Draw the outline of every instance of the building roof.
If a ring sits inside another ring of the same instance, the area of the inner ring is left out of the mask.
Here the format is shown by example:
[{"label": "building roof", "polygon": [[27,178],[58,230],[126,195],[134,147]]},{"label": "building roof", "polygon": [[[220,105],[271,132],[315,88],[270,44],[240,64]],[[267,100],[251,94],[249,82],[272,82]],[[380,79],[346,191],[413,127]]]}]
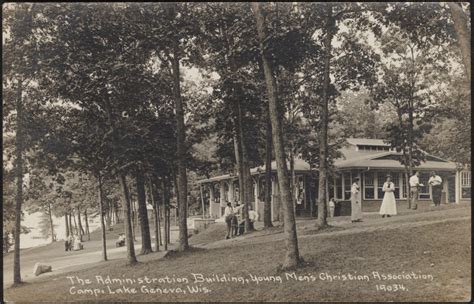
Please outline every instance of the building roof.
[{"label": "building roof", "polygon": [[[305,161],[301,159],[295,159],[294,167],[294,171],[297,172],[306,172],[310,170],[310,164]],[[199,180],[198,183],[204,183],[208,182],[224,180],[232,179],[236,179],[239,177],[235,175],[226,174],[217,176],[207,179]],[[254,167],[256,168],[251,168],[251,175],[265,174],[265,166],[263,165],[264,166]],[[276,171],[276,161],[272,161],[271,164],[271,169],[272,171]],[[287,167],[290,168],[290,165],[288,161],[287,163]]]},{"label": "building roof", "polygon": [[[401,153],[391,151],[389,152],[367,153],[367,155],[360,155],[357,157],[353,155],[349,158],[343,159],[337,159],[335,162],[335,167],[339,169],[360,168],[392,169],[400,169],[404,167],[397,158],[402,157]],[[455,163],[447,161],[428,155],[427,160],[421,163],[416,169],[437,170],[455,170],[456,166]],[[362,151],[360,154],[364,154]]]},{"label": "building roof", "polygon": [[[302,171],[309,171],[310,169],[310,164],[305,161],[301,159],[295,159],[294,164],[294,170],[295,172]],[[251,169],[251,174],[264,173],[265,171],[265,165],[257,167]],[[272,171],[276,171],[276,161],[272,161],[271,164],[271,169]],[[287,162],[287,167],[290,168],[290,164],[291,163]]]},{"label": "building roof", "polygon": [[[380,139],[347,138],[349,145],[340,149],[343,157],[336,159],[334,163],[335,167],[340,170],[361,168],[365,169],[369,168],[376,169],[402,169],[404,168],[398,159],[402,154],[395,151],[381,151],[359,150],[349,147],[352,145],[391,146]],[[416,169],[427,170],[456,170],[456,164],[431,155],[427,155],[427,160],[421,163]],[[294,168],[295,172],[305,172],[310,171],[310,164],[301,159],[295,159]],[[203,183],[238,178],[227,174],[198,181],[198,183]],[[251,175],[264,174],[265,170],[265,165],[251,169]],[[271,167],[272,171],[276,171],[276,162],[272,160]],[[289,169],[289,162],[287,164]]]},{"label": "building roof", "polygon": [[381,139],[376,139],[356,138],[347,138],[346,140],[349,144],[356,145],[361,145],[380,146],[386,146],[390,147],[390,144]]}]

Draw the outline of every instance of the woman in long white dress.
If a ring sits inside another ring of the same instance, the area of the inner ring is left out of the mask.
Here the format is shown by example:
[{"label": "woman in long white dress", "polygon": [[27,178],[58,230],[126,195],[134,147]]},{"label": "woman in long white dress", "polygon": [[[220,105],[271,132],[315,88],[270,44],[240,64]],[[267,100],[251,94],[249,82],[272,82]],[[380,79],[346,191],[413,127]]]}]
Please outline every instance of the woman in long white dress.
[{"label": "woman in long white dress", "polygon": [[355,178],[354,179],[354,183],[352,184],[351,191],[351,222],[362,222],[362,213],[361,198],[359,182],[359,178],[357,177]]},{"label": "woman in long white dress", "polygon": [[384,194],[383,200],[380,209],[379,214],[381,214],[383,219],[385,216],[389,217],[392,215],[396,215],[397,213],[396,206],[396,202],[394,193],[395,189],[395,185],[391,180],[391,176],[387,175],[386,181],[383,186],[382,190]]}]

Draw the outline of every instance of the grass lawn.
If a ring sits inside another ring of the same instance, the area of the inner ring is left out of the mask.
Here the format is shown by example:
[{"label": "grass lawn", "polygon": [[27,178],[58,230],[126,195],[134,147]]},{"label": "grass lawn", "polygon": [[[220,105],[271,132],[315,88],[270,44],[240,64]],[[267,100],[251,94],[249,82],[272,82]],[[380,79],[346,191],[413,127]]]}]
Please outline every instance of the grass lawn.
[{"label": "grass lawn", "polygon": [[[99,263],[95,268],[50,277],[50,279],[4,290],[4,299],[17,302],[26,301],[175,301],[374,301],[468,301],[471,297],[471,219],[462,220],[391,229],[345,234],[307,236],[299,242],[300,252],[306,264],[295,272],[296,276],[302,276],[296,281],[293,272],[278,272],[277,267],[284,256],[284,241],[279,241],[259,243],[258,236],[246,245],[209,249],[197,249],[184,253],[171,252],[165,259],[155,260],[152,253],[140,258],[141,263],[132,267],[125,265],[125,261],[121,260]],[[190,239],[190,244],[200,244],[212,239],[211,234],[223,238],[221,227],[216,226],[208,233],[199,233]],[[99,283],[96,275],[120,279],[129,278],[134,282]],[[391,280],[376,280],[373,272],[383,275],[405,275],[405,277]],[[194,283],[193,273],[213,281]],[[91,282],[82,285],[75,279],[72,284],[68,274]],[[343,275],[359,275],[361,280],[343,280]],[[255,275],[272,281],[253,281]],[[406,277],[413,272],[420,277],[416,279]],[[138,282],[146,277],[156,282]],[[71,295],[70,291],[77,293],[81,290],[87,294]],[[228,281],[222,283],[223,275]],[[217,283],[215,275],[222,281]]]}]

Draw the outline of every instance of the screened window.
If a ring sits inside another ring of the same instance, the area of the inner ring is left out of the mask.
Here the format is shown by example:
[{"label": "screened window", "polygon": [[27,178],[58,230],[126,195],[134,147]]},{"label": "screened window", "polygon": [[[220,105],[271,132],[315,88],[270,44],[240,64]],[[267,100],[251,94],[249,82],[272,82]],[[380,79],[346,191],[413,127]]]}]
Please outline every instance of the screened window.
[{"label": "screened window", "polygon": [[[265,199],[265,186],[266,188],[265,178],[263,177],[264,178],[259,178],[258,196],[258,199],[263,202]],[[270,186],[271,188],[271,184],[270,182]]]},{"label": "screened window", "polygon": [[430,193],[429,184],[428,186],[429,174],[427,173],[420,173],[419,182],[421,184],[423,184],[423,186],[420,186],[419,189],[419,198],[422,199],[429,199],[431,198]]},{"label": "screened window", "polygon": [[408,192],[406,182],[406,174],[404,173],[402,173],[402,190],[403,188],[402,194],[402,198],[407,198],[407,194]]},{"label": "screened window", "polygon": [[375,197],[374,177],[374,173],[370,172],[366,172],[365,174],[364,172],[364,198],[367,199],[374,199]]},{"label": "screened window", "polygon": [[471,172],[465,171],[466,172],[461,172],[461,197],[464,198],[471,198]]},{"label": "screened window", "polygon": [[383,188],[383,183],[384,185],[386,178],[386,174],[388,173],[383,172],[379,172],[377,175],[377,195],[378,199],[383,199],[384,193],[382,190]]},{"label": "screened window", "polygon": [[343,199],[343,190],[342,179],[340,176],[336,178],[336,198],[339,199]]},{"label": "screened window", "polygon": [[212,184],[213,191],[214,195],[214,203],[220,203],[220,188],[218,183],[214,183],[216,184]]},{"label": "screened window", "polygon": [[400,197],[400,184],[399,173],[391,173],[392,179],[393,184],[394,182],[395,188],[394,194],[396,199],[399,199]]},{"label": "screened window", "polygon": [[351,176],[350,172],[346,172],[345,174],[344,172],[344,198],[345,200],[349,200],[351,196],[351,189],[352,183]]}]

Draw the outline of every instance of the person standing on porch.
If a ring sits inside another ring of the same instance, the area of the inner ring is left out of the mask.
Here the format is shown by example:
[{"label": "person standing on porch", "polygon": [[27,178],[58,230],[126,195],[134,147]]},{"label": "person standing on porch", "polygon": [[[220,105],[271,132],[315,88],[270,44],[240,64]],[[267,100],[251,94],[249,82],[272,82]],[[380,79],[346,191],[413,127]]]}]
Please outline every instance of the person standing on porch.
[{"label": "person standing on porch", "polygon": [[383,200],[380,209],[379,214],[381,214],[383,219],[385,216],[389,217],[392,215],[396,215],[397,213],[396,206],[396,202],[394,193],[395,189],[395,184],[391,181],[391,177],[392,176],[388,175],[386,177],[386,181],[383,186],[382,190],[384,194]]},{"label": "person standing on porch", "polygon": [[431,175],[431,176],[428,182],[432,189],[432,196],[433,204],[436,206],[440,206],[441,202],[442,186],[442,180],[440,176],[438,175],[433,171],[432,170]]},{"label": "person standing on porch", "polygon": [[362,217],[361,198],[359,182],[359,178],[357,177],[355,178],[354,179],[354,183],[352,184],[351,191],[351,221],[354,222],[362,222]]},{"label": "person standing on porch", "polygon": [[409,182],[410,186],[411,202],[411,208],[414,210],[418,209],[417,208],[418,199],[419,195],[419,187],[424,185],[419,183],[419,175],[420,175],[419,171],[416,171],[414,175],[410,177]]}]

